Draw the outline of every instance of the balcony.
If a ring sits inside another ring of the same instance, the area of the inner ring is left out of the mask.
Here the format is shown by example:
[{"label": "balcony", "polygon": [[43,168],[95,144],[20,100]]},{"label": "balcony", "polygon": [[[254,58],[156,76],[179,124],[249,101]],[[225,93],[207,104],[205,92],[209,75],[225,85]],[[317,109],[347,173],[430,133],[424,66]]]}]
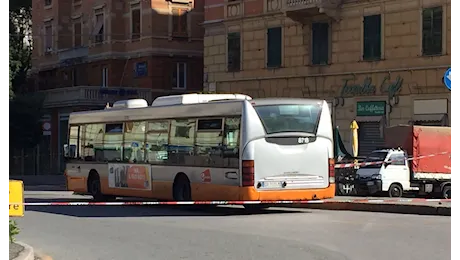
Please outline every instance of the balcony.
[{"label": "balcony", "polygon": [[124,87],[126,88],[115,87],[103,88],[99,86],[77,86],[75,87],[69,87],[40,91],[45,95],[44,108],[80,106],[105,106],[107,102],[112,103],[117,100],[136,98],[141,98],[146,100],[150,103],[152,100],[152,89]]},{"label": "balcony", "polygon": [[83,62],[86,57],[88,57],[89,51],[88,47],[82,47],[84,46],[80,47],[77,47],[59,51],[58,54],[58,59],[61,64],[73,64]]},{"label": "balcony", "polygon": [[339,12],[344,0],[283,0],[283,6],[282,8],[285,14],[292,19],[300,22],[304,22],[310,17],[315,15],[324,14],[331,18],[335,20],[339,20]]}]

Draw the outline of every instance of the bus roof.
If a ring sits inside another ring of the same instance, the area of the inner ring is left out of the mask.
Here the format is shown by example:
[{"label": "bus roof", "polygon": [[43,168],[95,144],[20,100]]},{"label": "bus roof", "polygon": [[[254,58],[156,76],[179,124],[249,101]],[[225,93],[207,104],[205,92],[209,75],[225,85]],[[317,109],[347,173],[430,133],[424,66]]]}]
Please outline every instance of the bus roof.
[{"label": "bus roof", "polygon": [[242,111],[242,106],[243,102],[249,102],[246,100],[219,100],[214,102],[193,104],[175,105],[155,106],[136,108],[127,108],[96,110],[70,113],[69,118],[69,124],[81,124],[96,123],[113,122],[136,121],[159,119],[186,118],[187,117],[204,117],[225,116],[240,115]]},{"label": "bus roof", "polygon": [[318,99],[298,98],[263,98],[259,99],[254,99],[250,102],[255,106],[262,105],[279,105],[283,104],[287,105],[291,105],[298,104],[296,105],[303,104],[313,104],[318,103],[320,104],[326,101],[324,100]]}]

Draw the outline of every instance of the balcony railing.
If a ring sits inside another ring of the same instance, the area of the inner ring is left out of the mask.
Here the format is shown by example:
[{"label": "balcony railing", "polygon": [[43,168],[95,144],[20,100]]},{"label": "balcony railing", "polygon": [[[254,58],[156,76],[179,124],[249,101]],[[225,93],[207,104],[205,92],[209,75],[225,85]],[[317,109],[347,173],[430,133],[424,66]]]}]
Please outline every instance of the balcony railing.
[{"label": "balcony railing", "polygon": [[150,103],[152,100],[152,90],[143,88],[134,88],[126,87],[122,88],[118,87],[101,88],[100,86],[78,86],[74,87],[70,87],[54,89],[42,91],[45,96],[44,106],[48,108],[53,107],[83,106],[103,106],[108,102],[112,103],[117,100],[135,98],[141,98],[146,100]]},{"label": "balcony railing", "polygon": [[64,62],[63,61],[87,57],[89,53],[88,47],[85,47],[81,46],[83,47],[78,47],[59,51],[58,56],[60,62]]}]

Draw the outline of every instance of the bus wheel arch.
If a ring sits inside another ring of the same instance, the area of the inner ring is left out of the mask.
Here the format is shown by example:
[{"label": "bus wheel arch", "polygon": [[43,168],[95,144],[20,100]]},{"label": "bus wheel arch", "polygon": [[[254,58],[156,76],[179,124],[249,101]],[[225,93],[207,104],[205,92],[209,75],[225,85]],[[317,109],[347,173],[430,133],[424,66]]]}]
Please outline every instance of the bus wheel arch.
[{"label": "bus wheel arch", "polygon": [[174,179],[173,186],[173,199],[176,201],[190,201],[192,200],[191,189],[190,181],[186,174],[182,172],[178,172],[180,173],[177,173]]}]

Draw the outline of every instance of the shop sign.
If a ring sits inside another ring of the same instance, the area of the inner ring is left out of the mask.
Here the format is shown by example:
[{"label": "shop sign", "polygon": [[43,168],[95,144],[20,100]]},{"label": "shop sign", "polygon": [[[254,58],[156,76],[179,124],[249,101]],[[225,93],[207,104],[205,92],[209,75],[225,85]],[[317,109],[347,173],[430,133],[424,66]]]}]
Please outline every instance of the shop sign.
[{"label": "shop sign", "polygon": [[357,110],[356,115],[359,116],[380,116],[385,115],[386,107],[386,102],[384,101],[365,101],[361,102],[357,102]]},{"label": "shop sign", "polygon": [[372,77],[366,77],[362,83],[353,83],[354,79],[344,79],[344,84],[341,91],[340,97],[366,96],[376,95],[379,86],[380,93],[388,95],[389,98],[393,98],[395,96],[400,92],[402,88],[403,80],[399,75],[395,81],[391,81],[390,76],[386,76],[381,83],[377,85],[372,83]]}]

